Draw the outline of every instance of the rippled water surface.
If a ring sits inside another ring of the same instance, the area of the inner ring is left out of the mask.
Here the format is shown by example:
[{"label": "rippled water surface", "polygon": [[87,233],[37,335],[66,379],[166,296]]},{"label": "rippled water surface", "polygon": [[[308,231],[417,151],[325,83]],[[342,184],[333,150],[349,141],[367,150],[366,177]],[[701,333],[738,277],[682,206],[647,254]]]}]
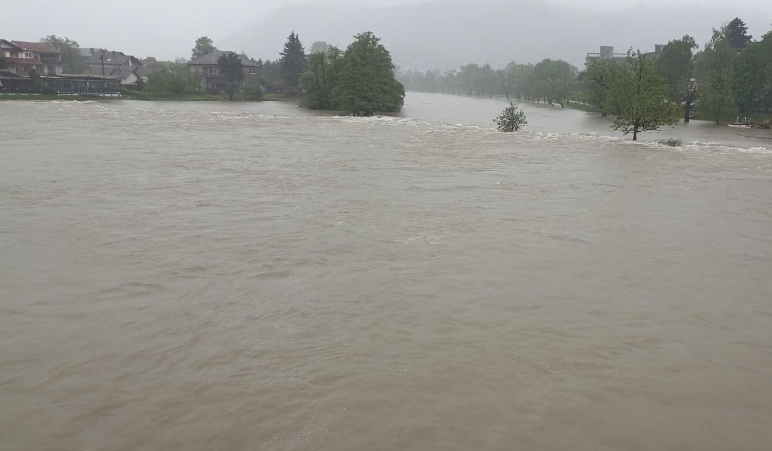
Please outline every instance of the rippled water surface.
[{"label": "rippled water surface", "polygon": [[410,94],[402,117],[350,118],[312,114],[285,103],[0,102],[0,450],[772,450],[772,133],[734,130],[699,122],[646,136],[648,140],[679,137],[687,144],[675,149],[652,142],[633,144],[609,133],[607,120],[575,111],[528,105],[530,128],[519,134],[495,134],[488,122],[502,107],[501,101]]}]

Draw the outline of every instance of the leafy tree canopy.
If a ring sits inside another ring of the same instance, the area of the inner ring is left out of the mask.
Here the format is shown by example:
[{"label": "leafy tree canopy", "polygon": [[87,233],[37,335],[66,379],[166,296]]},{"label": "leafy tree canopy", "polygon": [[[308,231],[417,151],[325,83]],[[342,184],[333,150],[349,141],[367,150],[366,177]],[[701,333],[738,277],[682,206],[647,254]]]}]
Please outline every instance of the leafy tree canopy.
[{"label": "leafy tree canopy", "polygon": [[283,50],[280,54],[281,55],[280,64],[282,79],[285,85],[285,90],[289,94],[294,94],[297,89],[301,75],[305,69],[306,61],[306,57],[304,48],[299,38],[293,31],[288,37]]},{"label": "leafy tree canopy", "polygon": [[621,74],[609,91],[605,104],[606,109],[614,112],[616,116],[612,128],[622,131],[626,135],[632,133],[634,142],[639,133],[645,131],[657,131],[661,125],[672,125],[677,123],[680,112],[679,106],[669,101],[667,85],[658,73],[653,63],[639,51],[635,52],[631,49],[628,53],[628,66]]},{"label": "leafy tree canopy", "polygon": [[196,40],[194,48],[191,50],[192,54],[191,58],[195,59],[210,53],[215,50],[212,39],[208,37],[204,36]]},{"label": "leafy tree canopy", "polygon": [[62,60],[63,72],[69,74],[77,74],[83,72],[84,68],[84,65],[79,52],[79,45],[77,42],[66,37],[62,38],[58,37],[55,35],[50,35],[40,41],[45,43],[62,54]]}]

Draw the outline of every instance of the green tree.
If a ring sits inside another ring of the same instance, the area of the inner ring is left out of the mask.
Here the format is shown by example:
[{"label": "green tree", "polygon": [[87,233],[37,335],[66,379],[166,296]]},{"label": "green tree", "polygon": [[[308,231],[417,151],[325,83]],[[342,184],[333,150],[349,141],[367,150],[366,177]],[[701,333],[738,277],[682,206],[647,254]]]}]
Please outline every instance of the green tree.
[{"label": "green tree", "polygon": [[742,50],[752,41],[752,36],[747,34],[747,26],[739,17],[734,19],[722,28],[722,33],[731,47],[738,51]]},{"label": "green tree", "polygon": [[40,75],[35,68],[31,68],[28,73],[30,80],[30,88],[31,92],[36,93],[40,93],[42,88],[42,83]]},{"label": "green tree", "polygon": [[751,43],[735,57],[733,64],[733,91],[741,110],[746,111],[772,110],[772,31],[762,37],[761,41]]},{"label": "green tree", "polygon": [[572,91],[574,81],[576,78],[576,69],[564,61],[546,59],[538,63],[534,68],[534,74],[538,82],[537,90],[540,97],[544,99],[551,105],[555,102],[559,103],[563,108]]},{"label": "green tree", "polygon": [[656,62],[660,74],[668,84],[670,100],[682,104],[684,108],[684,122],[688,123],[690,119],[690,110],[697,96],[697,86],[695,78],[695,58],[694,51],[699,47],[691,36],[686,35],[679,40],[672,40],[662,49]]},{"label": "green tree", "polygon": [[194,48],[191,50],[192,54],[191,59],[196,59],[210,53],[215,50],[212,39],[208,37],[204,36],[196,40]]},{"label": "green tree", "polygon": [[186,94],[196,93],[200,88],[200,77],[189,69],[185,64],[175,63],[151,74],[144,91],[162,96],[177,97]]},{"label": "green tree", "polygon": [[661,125],[672,125],[677,123],[680,110],[678,106],[669,101],[667,85],[657,72],[653,62],[648,59],[639,51],[635,52],[631,49],[628,53],[628,67],[622,72],[609,91],[605,103],[605,109],[615,112],[616,116],[612,128],[622,131],[625,135],[632,133],[635,142],[639,133],[645,131],[657,131]]},{"label": "green tree", "polygon": [[294,95],[297,91],[300,78],[305,69],[306,59],[304,48],[298,36],[293,31],[288,37],[283,50],[280,54],[281,56],[280,63],[282,80],[284,85],[284,89],[287,94]]},{"label": "green tree", "polygon": [[700,91],[699,107],[709,115],[718,125],[722,117],[731,116],[736,110],[736,105],[732,89],[733,83],[733,64],[736,53],[724,34],[715,30],[712,39],[697,58],[697,80]]},{"label": "green tree", "polygon": [[514,132],[519,130],[527,124],[526,116],[523,110],[519,109],[513,102],[509,102],[509,106],[505,108],[501,115],[493,120],[497,125],[497,129],[502,132]]},{"label": "green tree", "polygon": [[313,109],[322,109],[326,110],[331,109],[331,102],[333,85],[330,75],[332,68],[328,60],[326,53],[316,52],[308,56],[306,68],[299,82],[302,90],[302,94],[301,105]]},{"label": "green tree", "polygon": [[230,101],[232,101],[241,84],[244,79],[244,68],[240,57],[238,54],[231,52],[225,52],[218,58],[217,63],[219,67],[220,74],[225,84],[225,91]]},{"label": "green tree", "polygon": [[322,53],[326,54],[327,53],[329,49],[329,45],[324,41],[315,41],[312,45],[310,51],[312,54],[315,53]]},{"label": "green tree", "polygon": [[365,32],[355,36],[355,41],[349,45],[343,57],[340,74],[334,92],[334,100],[336,107],[347,111],[355,115],[371,115],[378,111],[391,112],[400,110],[403,105],[405,92],[403,85],[396,80],[391,56],[387,49],[380,43],[380,39],[371,32]]},{"label": "green tree", "polygon": [[50,35],[45,38],[41,38],[41,42],[45,43],[57,51],[61,52],[62,60],[63,72],[67,74],[77,74],[83,72],[84,68],[83,60],[81,59],[79,51],[79,44],[75,41],[68,38],[60,38],[54,35]]},{"label": "green tree", "polygon": [[583,90],[584,100],[591,105],[596,107],[604,117],[610,112],[604,106],[609,91],[624,70],[617,62],[609,60],[600,60],[588,64],[587,69],[580,74],[579,79],[582,84]]}]

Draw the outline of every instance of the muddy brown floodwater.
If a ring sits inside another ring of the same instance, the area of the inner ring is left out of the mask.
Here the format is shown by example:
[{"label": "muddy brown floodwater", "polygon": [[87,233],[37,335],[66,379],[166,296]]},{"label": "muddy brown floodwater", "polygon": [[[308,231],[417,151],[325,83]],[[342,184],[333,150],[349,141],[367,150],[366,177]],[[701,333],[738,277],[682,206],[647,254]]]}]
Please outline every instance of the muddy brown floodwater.
[{"label": "muddy brown floodwater", "polygon": [[[588,450],[768,450],[772,442],[772,134],[694,123],[643,137],[650,142],[634,144],[610,133],[606,120],[575,111],[527,105],[530,127],[518,134],[496,134],[489,123],[504,102],[411,93],[401,117],[355,118],[312,114],[286,103],[0,102],[0,450],[325,450]],[[673,136],[686,145],[674,149],[650,141]]]}]

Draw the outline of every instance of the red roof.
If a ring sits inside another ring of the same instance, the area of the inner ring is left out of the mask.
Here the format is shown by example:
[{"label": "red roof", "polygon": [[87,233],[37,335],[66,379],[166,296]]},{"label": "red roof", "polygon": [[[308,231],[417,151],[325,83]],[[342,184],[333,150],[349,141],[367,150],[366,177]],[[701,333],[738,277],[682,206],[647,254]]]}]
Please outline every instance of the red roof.
[{"label": "red roof", "polygon": [[11,42],[27,51],[42,53],[53,53],[58,54],[62,52],[60,52],[54,49],[45,43],[39,42],[13,41]]}]

